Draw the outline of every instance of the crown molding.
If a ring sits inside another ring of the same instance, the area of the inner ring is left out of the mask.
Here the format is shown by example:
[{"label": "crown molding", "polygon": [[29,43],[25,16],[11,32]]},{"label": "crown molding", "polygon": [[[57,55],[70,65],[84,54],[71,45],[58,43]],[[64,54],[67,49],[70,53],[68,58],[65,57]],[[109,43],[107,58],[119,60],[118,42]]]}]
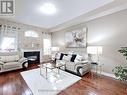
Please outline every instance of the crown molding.
[{"label": "crown molding", "polygon": [[124,1],[120,0],[115,0],[115,1],[109,4],[99,8],[86,14],[82,15],[71,20],[56,26],[52,28],[48,29],[48,31],[53,32],[64,30],[66,28],[79,24],[85,23],[98,18],[105,16],[110,15],[117,12],[127,9],[127,0],[122,0]]}]

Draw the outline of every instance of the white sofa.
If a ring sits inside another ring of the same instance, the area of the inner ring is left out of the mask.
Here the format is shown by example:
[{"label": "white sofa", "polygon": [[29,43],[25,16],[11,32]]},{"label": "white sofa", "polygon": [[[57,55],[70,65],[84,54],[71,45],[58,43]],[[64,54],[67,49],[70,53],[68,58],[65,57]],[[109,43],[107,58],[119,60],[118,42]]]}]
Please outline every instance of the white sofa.
[{"label": "white sofa", "polygon": [[76,74],[80,76],[82,76],[89,72],[91,70],[91,66],[89,62],[87,61],[82,61],[77,63],[73,62],[71,62],[60,60],[56,60],[56,63],[59,63],[57,64],[62,63],[62,64],[65,63],[66,67],[64,68],[60,68],[62,69],[72,73]]},{"label": "white sofa", "polygon": [[18,52],[7,52],[9,53],[5,52],[7,53],[0,53],[0,72],[3,72],[13,70],[24,68],[28,67],[28,62],[27,58],[21,57],[21,54]]},{"label": "white sofa", "polygon": [[[66,66],[65,68],[62,68],[62,69],[65,69],[67,71],[71,72],[71,73],[74,73],[80,76],[82,76],[91,70],[91,65],[90,62],[88,61],[88,58],[84,58],[84,60],[78,60],[78,58],[75,58],[75,61],[74,62],[70,61],[70,58],[69,59],[62,58],[62,60],[61,59],[59,59],[59,57],[57,55],[56,62],[58,65],[59,63],[65,64]],[[83,57],[82,57],[83,58]],[[78,61],[77,60],[78,60]]]}]

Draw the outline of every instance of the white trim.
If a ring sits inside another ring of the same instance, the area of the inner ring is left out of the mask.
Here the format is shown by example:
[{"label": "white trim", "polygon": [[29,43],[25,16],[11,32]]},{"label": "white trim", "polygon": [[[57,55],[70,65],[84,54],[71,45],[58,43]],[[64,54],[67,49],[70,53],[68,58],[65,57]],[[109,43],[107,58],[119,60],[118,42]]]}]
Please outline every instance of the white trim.
[{"label": "white trim", "polygon": [[37,51],[41,51],[41,49],[34,49],[36,50],[32,49],[22,49],[23,52],[28,52]]},{"label": "white trim", "polygon": [[127,9],[127,4],[125,4],[120,6],[107,10],[92,16],[85,19],[84,20],[83,22],[87,22],[98,18],[112,14],[113,14],[120,11]]},{"label": "white trim", "polygon": [[[114,74],[109,73],[105,72],[101,72],[101,75],[107,76],[113,78],[117,79]],[[100,74],[100,71],[97,71],[97,74]],[[92,72],[96,73],[95,69],[94,71],[93,69]]]},{"label": "white trim", "polygon": [[117,79],[114,74],[106,73],[107,72],[103,72],[100,74],[106,76]]},{"label": "white trim", "polygon": [[118,6],[116,6],[112,8],[102,11],[92,15],[86,16],[82,15],[76,18],[66,22],[62,24],[56,26],[52,28],[51,27],[49,31],[51,32],[54,32],[62,30],[75,25],[82,24],[89,21],[99,18],[105,16],[116,13],[117,12],[127,9],[127,3],[123,4],[122,4]]}]

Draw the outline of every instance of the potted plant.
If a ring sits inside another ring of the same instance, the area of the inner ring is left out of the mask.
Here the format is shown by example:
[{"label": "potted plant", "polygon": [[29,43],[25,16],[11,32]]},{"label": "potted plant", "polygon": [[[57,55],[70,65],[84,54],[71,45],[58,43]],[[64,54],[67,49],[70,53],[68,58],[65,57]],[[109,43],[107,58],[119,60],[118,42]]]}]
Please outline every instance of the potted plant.
[{"label": "potted plant", "polygon": [[[114,68],[113,71],[115,75],[119,80],[123,81],[127,81],[127,66],[118,66]],[[127,47],[123,47],[119,50],[118,50],[122,55],[123,53],[123,57],[124,55],[127,61]]]}]

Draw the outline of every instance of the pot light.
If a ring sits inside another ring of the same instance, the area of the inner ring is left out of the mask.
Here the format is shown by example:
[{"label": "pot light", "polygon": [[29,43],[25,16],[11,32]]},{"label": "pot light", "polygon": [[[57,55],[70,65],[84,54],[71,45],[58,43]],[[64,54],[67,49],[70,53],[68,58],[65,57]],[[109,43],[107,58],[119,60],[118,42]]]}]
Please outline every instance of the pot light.
[{"label": "pot light", "polygon": [[52,14],[56,13],[56,8],[54,4],[50,3],[45,3],[40,7],[40,11],[45,14]]}]

